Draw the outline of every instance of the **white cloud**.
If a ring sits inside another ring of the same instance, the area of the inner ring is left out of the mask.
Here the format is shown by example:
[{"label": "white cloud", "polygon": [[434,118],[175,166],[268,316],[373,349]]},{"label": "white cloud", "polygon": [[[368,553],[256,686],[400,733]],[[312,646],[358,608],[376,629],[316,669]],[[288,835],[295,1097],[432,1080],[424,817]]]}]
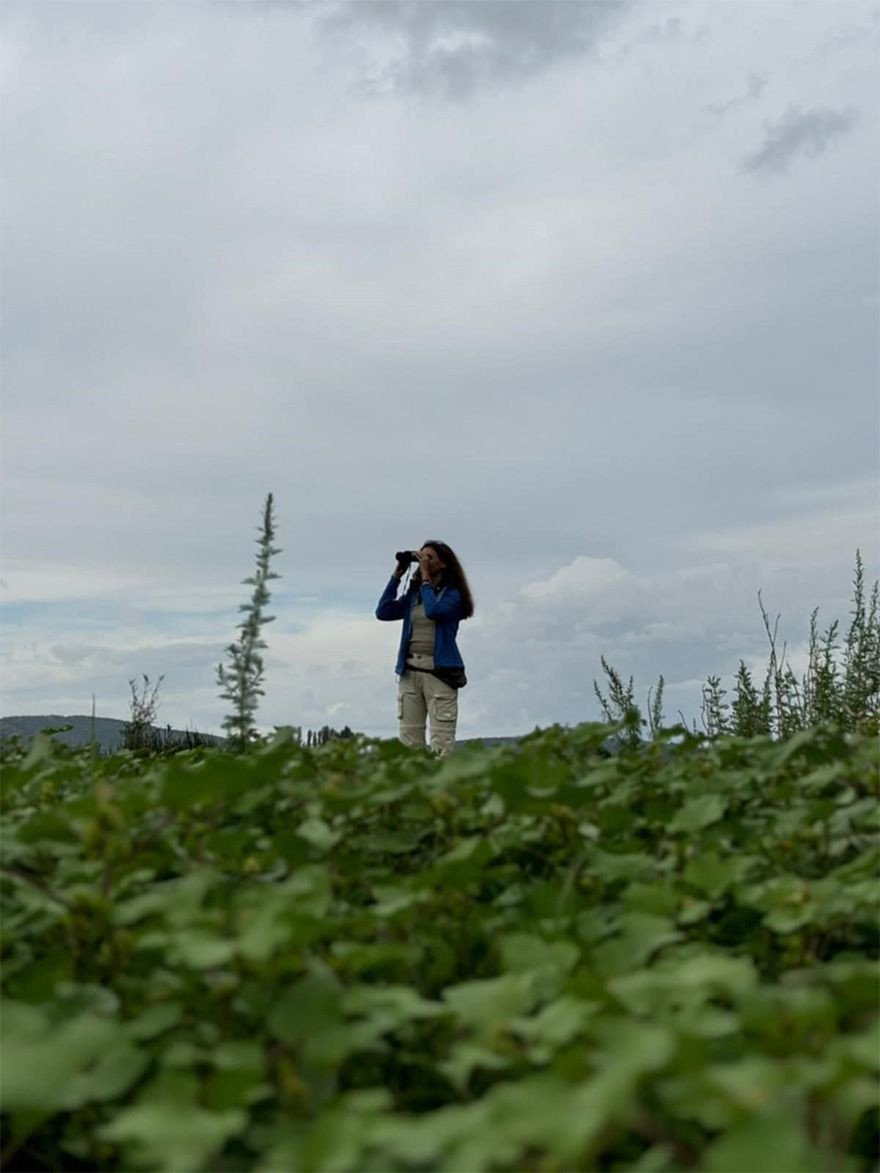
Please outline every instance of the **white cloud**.
[{"label": "white cloud", "polygon": [[605,595],[628,577],[627,572],[613,559],[606,558],[600,559],[580,555],[569,565],[561,568],[545,581],[527,584],[523,589],[523,593],[527,598],[537,600],[561,599],[576,597],[589,602],[593,597]]}]

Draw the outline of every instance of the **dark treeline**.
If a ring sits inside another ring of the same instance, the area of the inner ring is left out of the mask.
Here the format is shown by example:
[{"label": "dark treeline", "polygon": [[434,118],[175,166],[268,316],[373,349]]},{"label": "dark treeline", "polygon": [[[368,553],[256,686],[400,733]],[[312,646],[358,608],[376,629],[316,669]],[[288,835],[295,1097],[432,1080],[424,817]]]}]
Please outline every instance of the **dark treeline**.
[{"label": "dark treeline", "polygon": [[337,730],[326,725],[317,730],[308,729],[304,744],[309,748],[316,747],[324,745],[333,740],[350,738],[355,735],[349,726],[345,725],[342,730]]}]

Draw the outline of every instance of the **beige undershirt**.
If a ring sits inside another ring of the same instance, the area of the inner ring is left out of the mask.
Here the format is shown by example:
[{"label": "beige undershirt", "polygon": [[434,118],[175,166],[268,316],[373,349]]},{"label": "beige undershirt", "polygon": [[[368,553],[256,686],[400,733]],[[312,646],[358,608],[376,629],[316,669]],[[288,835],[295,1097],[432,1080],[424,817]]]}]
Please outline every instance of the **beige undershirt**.
[{"label": "beige undershirt", "polygon": [[433,654],[435,645],[435,622],[426,617],[423,602],[414,606],[411,613],[412,631],[407,654],[407,664],[413,667],[429,670],[433,670],[434,666]]}]

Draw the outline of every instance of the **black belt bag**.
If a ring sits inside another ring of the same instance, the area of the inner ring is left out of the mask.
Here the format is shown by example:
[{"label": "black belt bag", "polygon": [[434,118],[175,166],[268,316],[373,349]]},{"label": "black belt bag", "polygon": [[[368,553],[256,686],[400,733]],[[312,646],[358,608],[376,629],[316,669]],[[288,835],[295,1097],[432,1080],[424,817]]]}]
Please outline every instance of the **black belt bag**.
[{"label": "black belt bag", "polygon": [[427,669],[405,664],[405,670],[410,671],[426,672],[433,675],[448,685],[456,689],[463,688],[467,683],[467,679],[464,668],[451,667]]},{"label": "black belt bag", "polygon": [[433,673],[438,679],[456,689],[464,687],[467,683],[467,679],[464,668],[449,667],[447,668],[434,668]]}]

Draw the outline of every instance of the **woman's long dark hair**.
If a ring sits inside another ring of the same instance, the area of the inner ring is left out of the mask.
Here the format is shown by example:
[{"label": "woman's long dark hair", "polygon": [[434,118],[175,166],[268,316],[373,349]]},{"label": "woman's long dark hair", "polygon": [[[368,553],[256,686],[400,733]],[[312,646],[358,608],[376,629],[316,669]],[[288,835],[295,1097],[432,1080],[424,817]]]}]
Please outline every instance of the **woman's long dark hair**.
[{"label": "woman's long dark hair", "polygon": [[[458,558],[452,549],[445,543],[439,541],[429,540],[423,543],[423,547],[428,546],[434,550],[445,566],[442,572],[441,587],[446,586],[458,590],[461,596],[462,604],[461,618],[465,619],[474,615],[474,602],[465,573]],[[419,585],[417,578],[414,578],[414,590],[418,591]]]}]

